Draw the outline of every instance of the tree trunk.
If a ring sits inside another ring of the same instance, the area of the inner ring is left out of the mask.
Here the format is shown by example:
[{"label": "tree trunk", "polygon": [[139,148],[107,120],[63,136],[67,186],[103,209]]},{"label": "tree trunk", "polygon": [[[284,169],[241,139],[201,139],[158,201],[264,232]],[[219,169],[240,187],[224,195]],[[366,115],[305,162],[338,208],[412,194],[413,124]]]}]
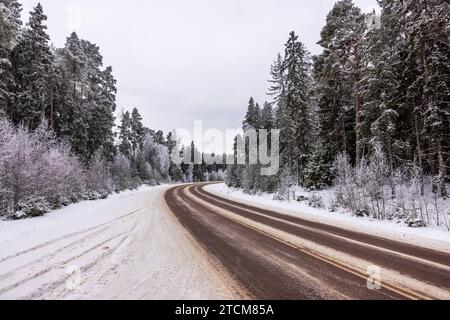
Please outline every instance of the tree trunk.
[{"label": "tree trunk", "polygon": [[360,131],[361,115],[361,103],[360,86],[359,81],[360,83],[360,76],[359,72],[360,66],[360,54],[358,45],[355,45],[355,64],[354,69],[355,79],[355,106],[356,122],[355,126],[356,134],[356,161],[357,165],[360,162],[361,158]]},{"label": "tree trunk", "polygon": [[[421,175],[422,177],[424,172],[423,168],[422,155],[422,153],[420,141],[420,137],[418,125],[417,120],[417,116],[414,116],[415,133],[416,137],[417,149],[418,158],[419,166],[421,173]],[[422,178],[421,181],[421,195],[424,196],[425,192],[423,182],[423,176]]]},{"label": "tree trunk", "polygon": [[448,194],[446,185],[445,181],[446,177],[446,171],[444,159],[442,149],[442,145],[440,139],[438,142],[438,153],[439,171],[439,175],[440,191],[441,195],[443,198],[447,198]]},{"label": "tree trunk", "polygon": [[49,87],[50,105],[50,122],[49,126],[52,131],[54,128],[54,88],[53,83],[53,79],[52,75],[49,79]]}]

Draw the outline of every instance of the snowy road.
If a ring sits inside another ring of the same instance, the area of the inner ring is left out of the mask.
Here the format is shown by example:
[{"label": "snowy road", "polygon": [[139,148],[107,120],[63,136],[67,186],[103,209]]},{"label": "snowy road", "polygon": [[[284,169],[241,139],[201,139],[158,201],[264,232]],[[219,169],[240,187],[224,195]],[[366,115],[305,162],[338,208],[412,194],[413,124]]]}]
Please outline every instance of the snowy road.
[{"label": "snowy road", "polygon": [[[248,295],[260,299],[450,299],[450,253],[430,249],[354,231],[290,216],[283,213],[223,198],[205,191],[201,185],[172,188],[166,195],[166,201],[179,220],[213,257],[220,261],[226,271],[244,287]],[[378,279],[381,286],[377,289]]]},{"label": "snowy road", "polygon": [[[284,214],[284,211],[240,202],[208,192],[200,185],[149,188],[115,195],[106,200],[80,203],[39,218],[20,221],[0,221],[0,299],[240,299],[244,298],[271,299],[450,299],[450,253],[418,246]],[[367,287],[369,275],[380,276],[382,288],[378,290]]]},{"label": "snowy road", "polygon": [[243,297],[229,280],[221,277],[215,270],[214,265],[181,226],[177,224],[165,205],[163,198],[168,186],[115,195],[106,200],[77,204],[41,218],[21,221],[0,222],[0,299],[226,299]]}]

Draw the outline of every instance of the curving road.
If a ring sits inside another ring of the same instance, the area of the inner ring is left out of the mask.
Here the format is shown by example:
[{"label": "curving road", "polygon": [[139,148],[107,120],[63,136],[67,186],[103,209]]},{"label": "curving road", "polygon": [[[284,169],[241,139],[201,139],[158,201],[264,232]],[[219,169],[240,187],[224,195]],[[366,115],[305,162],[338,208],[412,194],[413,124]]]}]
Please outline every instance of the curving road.
[{"label": "curving road", "polygon": [[[165,201],[176,218],[204,249],[219,265],[220,272],[239,284],[242,289],[242,295],[257,299],[395,299],[450,299],[450,254],[430,249],[356,232],[325,224],[310,221],[219,197],[204,190],[204,185],[186,185],[170,189],[165,195]],[[381,282],[373,282],[378,278]]]}]

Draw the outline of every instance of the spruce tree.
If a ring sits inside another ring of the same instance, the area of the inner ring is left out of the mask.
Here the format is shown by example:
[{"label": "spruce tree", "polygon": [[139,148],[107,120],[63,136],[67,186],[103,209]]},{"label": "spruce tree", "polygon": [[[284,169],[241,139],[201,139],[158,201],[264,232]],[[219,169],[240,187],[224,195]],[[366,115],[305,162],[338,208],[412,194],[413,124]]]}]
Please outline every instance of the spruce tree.
[{"label": "spruce tree", "polygon": [[30,18],[27,24],[27,28],[23,33],[17,45],[12,52],[12,57],[14,71],[16,96],[14,109],[11,109],[10,116],[15,124],[22,123],[33,130],[38,127],[41,120],[47,115],[51,102],[51,96],[49,88],[50,78],[52,71],[52,66],[53,56],[48,43],[49,37],[46,32],[47,28],[45,24],[47,17],[43,12],[40,2],[30,14]]},{"label": "spruce tree", "polygon": [[[181,182],[183,178],[183,174],[182,167],[179,165],[174,163],[171,157],[170,163],[169,174],[173,182]],[[178,147],[179,142],[177,137],[175,131],[171,132],[168,133],[166,140],[166,145],[168,149],[169,153],[171,156],[174,151],[179,150]]]},{"label": "spruce tree", "polygon": [[133,149],[132,142],[133,140],[131,128],[132,124],[131,116],[129,112],[128,111],[124,113],[122,113],[121,125],[119,127],[120,132],[119,133],[119,141],[120,139],[119,149],[120,153],[127,157],[129,159],[131,159],[133,153]]},{"label": "spruce tree", "polygon": [[293,177],[292,181],[297,181],[297,185],[303,182],[303,172],[310,154],[311,116],[309,96],[310,78],[310,61],[309,54],[303,44],[298,39],[294,32],[291,32],[290,37],[286,45],[285,56],[283,66],[285,81],[283,99],[279,105],[277,112],[277,120],[279,128],[281,132],[280,143],[281,163],[287,173]]},{"label": "spruce tree", "polygon": [[[336,3],[327,17],[327,22],[321,33],[321,39],[319,43],[325,50],[316,62],[316,77],[318,77],[321,94],[319,106],[322,117],[327,121],[331,121],[334,112],[338,117],[333,121],[340,121],[341,129],[331,131],[340,131],[342,144],[346,148],[357,162],[362,158],[363,146],[360,140],[361,136],[360,132],[362,105],[362,78],[364,69],[363,58],[363,51],[364,35],[366,31],[365,16],[360,9],[355,6],[351,0],[342,0]],[[348,116],[350,112],[352,120],[347,120]],[[333,105],[337,105],[337,111]],[[351,136],[347,135],[350,130]]]},{"label": "spruce tree", "polygon": [[86,148],[88,153],[83,156],[90,160],[99,149],[106,158],[110,159],[114,156],[113,147],[114,138],[113,129],[115,120],[114,115],[116,108],[116,81],[112,74],[112,67],[108,67],[103,70],[103,58],[100,53],[100,48],[96,45],[85,40],[81,40],[81,45],[84,55],[87,59],[84,65],[84,72],[86,76],[82,86],[82,99],[79,105],[88,123],[87,133],[87,143]]},{"label": "spruce tree", "polygon": [[20,4],[15,0],[0,0],[0,116],[5,116],[11,113],[12,104],[14,97],[14,89],[15,85],[14,80],[14,76],[11,59],[11,52],[18,40],[18,34],[22,25],[20,14],[22,9]]},{"label": "spruce tree", "polygon": [[141,148],[144,141],[145,136],[145,132],[144,127],[142,123],[142,117],[139,112],[138,109],[134,108],[131,115],[131,142],[133,153],[133,155],[135,155],[138,149]]}]

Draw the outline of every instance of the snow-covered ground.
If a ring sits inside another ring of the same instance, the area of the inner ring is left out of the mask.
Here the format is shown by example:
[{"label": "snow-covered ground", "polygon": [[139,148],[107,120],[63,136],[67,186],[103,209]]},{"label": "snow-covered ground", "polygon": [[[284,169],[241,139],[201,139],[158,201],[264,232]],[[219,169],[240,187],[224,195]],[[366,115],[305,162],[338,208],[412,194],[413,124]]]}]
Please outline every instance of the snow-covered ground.
[{"label": "snow-covered ground", "polygon": [[230,285],[216,273],[207,257],[177,222],[164,203],[163,196],[168,186],[152,188],[147,187],[114,195],[107,199],[80,203],[51,213],[43,217],[19,221],[0,221],[0,299],[222,299],[235,298]]},{"label": "snow-covered ground", "polygon": [[[319,222],[343,227],[353,229],[357,231],[388,238],[446,251],[450,253],[450,232],[444,230],[437,227],[415,228],[410,228],[403,224],[386,221],[381,221],[369,218],[359,218],[345,212],[330,212],[324,209],[318,209],[312,208],[303,203],[295,201],[277,201],[272,194],[252,195],[245,194],[242,190],[229,188],[224,183],[205,186],[205,190],[222,197],[273,210],[306,219]],[[303,195],[310,196],[311,194],[297,190],[297,196]],[[325,202],[327,201],[327,191],[322,196]]]}]

